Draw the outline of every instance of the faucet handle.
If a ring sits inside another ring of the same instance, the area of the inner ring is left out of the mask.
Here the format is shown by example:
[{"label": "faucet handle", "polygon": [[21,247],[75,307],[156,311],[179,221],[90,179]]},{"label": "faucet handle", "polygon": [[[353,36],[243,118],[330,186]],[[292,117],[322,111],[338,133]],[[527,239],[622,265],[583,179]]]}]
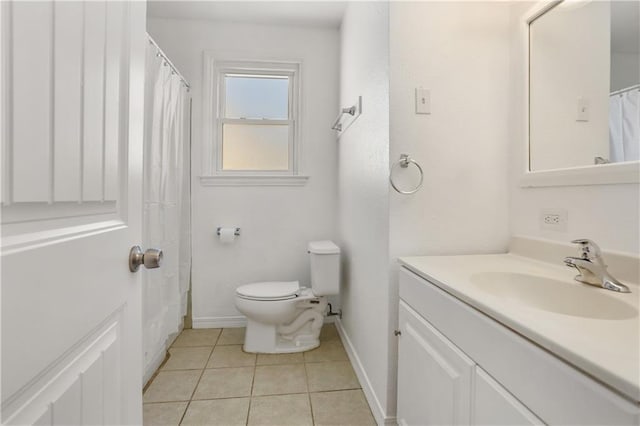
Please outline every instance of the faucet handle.
[{"label": "faucet handle", "polygon": [[599,258],[601,255],[601,251],[598,245],[593,241],[589,239],[577,239],[570,241],[574,244],[578,244],[581,253],[581,257],[586,260],[590,260],[595,258]]}]

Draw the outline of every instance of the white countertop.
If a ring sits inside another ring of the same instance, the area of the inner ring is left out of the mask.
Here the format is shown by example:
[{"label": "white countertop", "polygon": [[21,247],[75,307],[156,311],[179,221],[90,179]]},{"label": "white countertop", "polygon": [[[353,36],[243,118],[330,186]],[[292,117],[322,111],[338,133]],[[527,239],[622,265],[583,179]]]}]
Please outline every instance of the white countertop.
[{"label": "white countertop", "polygon": [[502,272],[526,274],[563,281],[573,285],[585,287],[587,291],[601,292],[603,297],[616,298],[634,307],[637,311],[640,306],[640,286],[626,282],[633,292],[624,294],[586,285],[573,281],[576,271],[563,265],[560,260],[558,265],[512,254],[491,255],[423,256],[399,258],[401,264],[461,300],[513,330],[634,401],[640,401],[640,319],[637,315],[626,319],[595,319],[568,315],[532,308],[489,293],[473,284],[471,277],[476,274],[486,272]]}]

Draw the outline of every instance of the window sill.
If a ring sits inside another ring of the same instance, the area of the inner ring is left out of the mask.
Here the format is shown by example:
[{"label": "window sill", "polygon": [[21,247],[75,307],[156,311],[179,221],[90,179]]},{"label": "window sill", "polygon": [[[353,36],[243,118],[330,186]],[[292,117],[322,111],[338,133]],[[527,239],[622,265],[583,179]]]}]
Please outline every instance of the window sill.
[{"label": "window sill", "polygon": [[262,175],[248,176],[221,176],[200,176],[200,183],[204,186],[305,186],[310,176],[289,175],[285,176]]}]

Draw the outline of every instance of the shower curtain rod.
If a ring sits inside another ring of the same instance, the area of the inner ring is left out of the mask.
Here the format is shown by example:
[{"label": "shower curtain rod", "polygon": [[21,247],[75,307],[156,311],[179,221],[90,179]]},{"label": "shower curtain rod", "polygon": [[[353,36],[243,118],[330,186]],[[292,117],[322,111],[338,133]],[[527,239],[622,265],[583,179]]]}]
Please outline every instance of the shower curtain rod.
[{"label": "shower curtain rod", "polygon": [[616,91],[610,93],[610,96],[614,96],[615,95],[624,93],[629,92],[635,89],[640,89],[640,84],[636,85],[630,86],[629,87]]},{"label": "shower curtain rod", "polygon": [[158,50],[158,54],[163,58],[166,64],[170,66],[172,70],[180,79],[186,87],[189,92],[190,88],[190,84],[187,81],[183,76],[173,64],[167,56],[151,36],[147,32],[147,37],[150,43]]}]

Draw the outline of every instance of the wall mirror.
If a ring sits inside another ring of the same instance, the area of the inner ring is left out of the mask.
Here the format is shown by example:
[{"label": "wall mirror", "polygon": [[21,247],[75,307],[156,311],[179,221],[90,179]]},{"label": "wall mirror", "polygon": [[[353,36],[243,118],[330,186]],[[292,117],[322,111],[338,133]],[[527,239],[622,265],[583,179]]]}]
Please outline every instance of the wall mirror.
[{"label": "wall mirror", "polygon": [[638,182],[640,151],[640,1],[604,1],[566,0],[543,3],[526,18],[528,46],[528,169],[526,174],[532,187],[536,181],[553,185]]}]

